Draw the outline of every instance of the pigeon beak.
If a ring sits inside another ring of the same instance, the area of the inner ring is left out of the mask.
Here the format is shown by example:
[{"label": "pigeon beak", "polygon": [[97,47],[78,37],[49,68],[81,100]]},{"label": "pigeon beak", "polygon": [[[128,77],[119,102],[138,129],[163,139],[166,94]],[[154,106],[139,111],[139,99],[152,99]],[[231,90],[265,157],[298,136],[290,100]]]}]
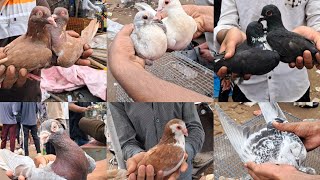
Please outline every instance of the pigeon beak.
[{"label": "pigeon beak", "polygon": [[47,143],[51,134],[51,133],[45,130],[46,131],[41,131],[39,136],[40,138],[41,144],[43,144]]},{"label": "pigeon beak", "polygon": [[183,134],[186,136],[188,136],[188,130],[186,128],[182,130]]},{"label": "pigeon beak", "polygon": [[50,24],[54,26],[55,27],[57,27],[57,25],[53,17],[51,16],[47,18],[47,20],[49,23]]}]

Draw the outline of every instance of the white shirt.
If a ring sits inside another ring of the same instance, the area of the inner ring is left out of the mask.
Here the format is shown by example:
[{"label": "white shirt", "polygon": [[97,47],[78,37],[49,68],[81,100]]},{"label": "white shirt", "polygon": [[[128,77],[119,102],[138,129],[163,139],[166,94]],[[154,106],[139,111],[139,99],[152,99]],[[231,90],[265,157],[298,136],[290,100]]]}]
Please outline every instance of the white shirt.
[{"label": "white shirt", "polygon": [[36,5],[36,0],[3,0],[6,1],[4,5],[0,11],[0,39],[2,39],[14,36],[18,36],[23,34],[26,33],[29,16],[32,10]]},{"label": "white shirt", "polygon": [[[293,30],[294,28],[302,25],[306,25],[312,27],[318,31],[320,30],[320,0],[302,0],[301,2],[290,0],[261,0],[257,1],[247,0],[222,0],[220,19],[217,26],[214,30],[214,47],[216,51],[219,51],[220,46],[216,39],[216,36],[219,31],[223,29],[229,29],[233,27],[239,27],[244,33],[248,24],[253,21],[256,21],[260,18],[262,9],[265,5],[272,4],[276,5],[280,9],[284,26],[289,30]],[[272,71],[264,75],[258,76],[251,76],[250,80],[244,81],[239,85],[238,85],[241,90],[249,100],[258,102],[265,101],[278,101],[276,102],[284,101],[289,102],[296,101],[304,95],[310,85],[306,68],[300,70],[296,68],[290,68],[287,64],[280,62],[278,66]],[[297,5],[293,9],[292,4]]]}]

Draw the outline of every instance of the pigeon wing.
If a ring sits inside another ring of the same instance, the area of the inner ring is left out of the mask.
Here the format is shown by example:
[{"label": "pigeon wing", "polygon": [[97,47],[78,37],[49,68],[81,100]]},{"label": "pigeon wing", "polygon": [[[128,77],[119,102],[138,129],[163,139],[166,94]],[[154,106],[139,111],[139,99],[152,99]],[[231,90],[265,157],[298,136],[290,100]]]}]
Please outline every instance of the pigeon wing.
[{"label": "pigeon wing", "polygon": [[275,102],[259,102],[258,104],[260,108],[266,122],[267,123],[274,121],[276,118],[280,118],[286,120],[286,118],[279,105]]},{"label": "pigeon wing", "polygon": [[4,169],[5,170],[13,170],[20,165],[25,165],[31,167],[35,167],[34,161],[30,158],[31,157],[19,155],[14,153],[9,150],[5,149],[1,149],[0,152],[0,167]]}]

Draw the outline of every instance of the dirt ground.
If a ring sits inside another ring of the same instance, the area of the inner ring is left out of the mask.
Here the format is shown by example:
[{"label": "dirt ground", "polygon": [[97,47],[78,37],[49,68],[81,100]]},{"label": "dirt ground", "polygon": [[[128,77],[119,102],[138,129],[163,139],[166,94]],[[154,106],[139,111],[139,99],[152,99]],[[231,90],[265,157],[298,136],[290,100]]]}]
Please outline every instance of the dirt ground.
[{"label": "dirt ground", "polygon": [[[226,103],[218,103],[221,108],[233,119],[237,122],[242,124],[256,116],[253,113],[254,111],[259,110],[259,106],[257,104],[251,107],[247,106],[246,105],[234,102],[230,102]],[[282,110],[292,114],[293,115],[301,119],[320,119],[320,107],[307,109],[309,108],[302,108],[297,106],[293,106],[293,103],[279,103],[280,106]],[[214,113],[214,136],[223,133],[223,130],[219,120],[219,118],[215,112]]]}]

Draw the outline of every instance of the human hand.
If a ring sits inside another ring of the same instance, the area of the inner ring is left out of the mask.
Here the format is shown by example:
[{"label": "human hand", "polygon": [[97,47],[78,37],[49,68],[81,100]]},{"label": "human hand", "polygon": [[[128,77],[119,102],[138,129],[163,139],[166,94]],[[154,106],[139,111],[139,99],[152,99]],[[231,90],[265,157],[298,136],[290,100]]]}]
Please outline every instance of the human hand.
[{"label": "human hand", "polygon": [[[87,58],[92,55],[93,51],[89,45],[87,44],[86,43],[83,47],[84,53],[83,51],[82,55],[79,60],[76,61],[75,64],[84,66],[88,66],[92,63]],[[81,36],[76,32],[71,30],[72,31],[67,31],[68,34],[73,37],[78,38]]]},{"label": "human hand", "polygon": [[55,161],[56,157],[55,155],[49,154],[47,155],[39,155],[34,158],[34,162],[37,168],[39,167],[43,167],[47,166],[47,164],[51,161]]},{"label": "human hand", "polygon": [[[246,40],[246,35],[239,29],[235,27],[233,28],[232,28],[227,31],[225,36],[221,44],[220,49],[220,53],[226,52],[225,53],[224,58],[226,60],[232,58],[235,53],[236,47],[244,41]],[[226,66],[222,66],[218,71],[217,74],[220,78],[224,78],[228,73],[228,70]],[[251,74],[247,74],[243,76],[244,80],[246,80],[250,79]],[[239,77],[238,74],[233,73],[232,76],[234,78]]]},{"label": "human hand", "polygon": [[[315,66],[318,68],[316,69],[320,69],[320,55],[318,52],[316,55],[317,63],[315,64],[313,61],[311,52],[309,50],[305,50],[302,56],[298,56],[296,59],[296,62],[293,62],[288,65],[292,68],[296,67],[299,69],[303,69],[301,68],[305,67],[308,69],[312,69],[314,65]],[[314,30],[313,28],[305,26],[299,26],[292,31],[303,36],[311,41],[315,43],[317,49],[320,50],[320,33]]]},{"label": "human hand", "polygon": [[19,71],[18,76],[16,76],[16,68],[12,65],[8,66],[7,69],[4,65],[0,65],[0,81],[1,85],[0,87],[4,89],[10,89],[14,86],[15,87],[22,87],[25,83],[27,79],[27,75],[28,73],[26,69],[25,68],[21,68]]},{"label": "human hand", "polygon": [[123,27],[117,34],[112,43],[108,53],[109,57],[109,61],[116,61],[117,59],[128,60],[134,62],[135,65],[139,67],[144,69],[145,65],[145,60],[135,55],[135,52],[133,43],[130,37],[131,34],[134,28],[133,24],[128,24]]},{"label": "human hand", "polygon": [[[194,34],[193,39],[197,38],[205,32],[213,32],[213,6],[206,6],[188,5],[184,5],[182,6],[184,10],[184,11],[196,21],[197,25],[197,30]],[[158,19],[162,19],[166,17],[167,17],[167,13],[163,11],[161,12],[157,12],[156,16]]]},{"label": "human hand", "polygon": [[282,164],[278,165],[270,163],[257,164],[253,162],[249,162],[245,164],[245,166],[248,170],[248,172],[253,179],[256,180],[289,180],[287,179],[293,180],[308,179],[313,177],[314,176],[303,173],[299,171],[294,167],[290,165],[286,165]]},{"label": "human hand", "polygon": [[308,151],[312,150],[320,146],[320,121],[310,122],[305,122],[285,123],[279,123],[275,121],[273,121],[272,125],[277,129],[283,131],[291,132],[295,134],[301,138],[305,146]]},{"label": "human hand", "polygon": [[208,44],[206,41],[205,43],[203,43],[198,46],[199,48],[199,52],[202,58],[203,58],[207,61],[209,62],[213,61],[213,57],[209,49]]}]

